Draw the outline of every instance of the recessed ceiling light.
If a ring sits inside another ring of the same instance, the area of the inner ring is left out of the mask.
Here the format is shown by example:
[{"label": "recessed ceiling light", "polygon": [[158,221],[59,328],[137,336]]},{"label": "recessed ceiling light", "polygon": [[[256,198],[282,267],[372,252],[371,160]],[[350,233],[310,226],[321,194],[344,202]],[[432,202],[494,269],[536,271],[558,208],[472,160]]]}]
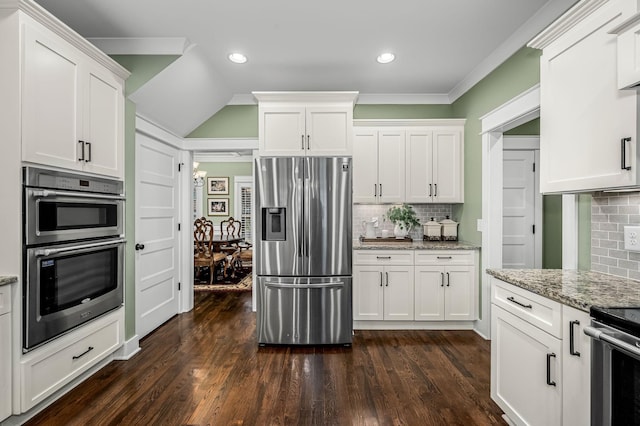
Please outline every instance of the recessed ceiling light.
[{"label": "recessed ceiling light", "polygon": [[235,63],[242,64],[247,62],[247,57],[244,55],[240,53],[230,53],[228,57],[230,61],[234,62]]},{"label": "recessed ceiling light", "polygon": [[387,52],[388,53],[383,53],[378,56],[377,58],[377,62],[382,64],[386,64],[391,62],[395,59],[395,55],[393,53]]}]

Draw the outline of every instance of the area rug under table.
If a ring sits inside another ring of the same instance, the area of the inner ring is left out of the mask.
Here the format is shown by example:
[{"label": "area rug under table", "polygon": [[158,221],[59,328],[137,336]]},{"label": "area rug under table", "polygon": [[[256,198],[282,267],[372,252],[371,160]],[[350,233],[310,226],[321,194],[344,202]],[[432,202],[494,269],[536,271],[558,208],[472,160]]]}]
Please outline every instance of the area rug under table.
[{"label": "area rug under table", "polygon": [[210,284],[194,283],[194,290],[197,291],[227,292],[236,292],[251,291],[252,287],[252,274],[248,273],[245,277],[241,279],[236,283],[218,283]]}]

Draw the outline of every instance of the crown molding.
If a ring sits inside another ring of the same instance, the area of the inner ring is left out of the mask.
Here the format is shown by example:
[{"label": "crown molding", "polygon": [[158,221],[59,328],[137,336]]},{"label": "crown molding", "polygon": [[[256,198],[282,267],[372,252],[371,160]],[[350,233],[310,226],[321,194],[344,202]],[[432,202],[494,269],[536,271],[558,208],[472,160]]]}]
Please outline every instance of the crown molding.
[{"label": "crown molding", "polygon": [[194,160],[200,163],[223,162],[227,163],[230,162],[236,162],[249,163],[253,162],[253,154],[240,154],[236,152],[194,152]]},{"label": "crown molding", "polygon": [[129,77],[130,72],[120,65],[106,54],[69,27],[35,2],[31,0],[0,0],[0,9],[20,11],[32,19],[41,24],[84,53],[124,80]]},{"label": "crown molding", "polygon": [[608,31],[609,34],[616,34],[616,35],[624,32],[629,29],[637,23],[640,22],[640,13],[637,13],[627,19],[617,26]]},{"label": "crown molding", "polygon": [[182,37],[173,37],[119,38],[108,38],[94,37],[92,38],[87,38],[87,40],[109,55],[182,55],[190,44],[189,39]]},{"label": "crown molding", "polygon": [[[504,42],[471,71],[468,75],[448,93],[451,104],[459,98],[488,75],[520,49],[530,40],[568,9],[574,4],[576,0],[549,0],[545,5],[520,27]],[[600,2],[609,0],[595,0]]]},{"label": "crown molding", "polygon": [[356,91],[294,91],[290,92],[286,91],[254,91],[252,93],[259,102],[346,102],[355,103],[359,93]]},{"label": "crown molding", "polygon": [[361,93],[358,97],[356,104],[360,105],[371,104],[380,104],[384,105],[395,104],[403,104],[407,105],[422,104],[450,104],[449,94],[390,94]]},{"label": "crown molding", "polygon": [[528,46],[537,49],[543,49],[587,17],[600,7],[610,0],[583,0],[578,3],[528,43]]},{"label": "crown molding", "polygon": [[192,151],[203,152],[217,152],[251,151],[258,149],[258,138],[183,138],[183,149]]},{"label": "crown molding", "polygon": [[461,126],[465,124],[466,119],[353,119],[353,127],[367,127],[372,126],[381,127],[414,126],[437,126],[441,127],[454,126]]}]

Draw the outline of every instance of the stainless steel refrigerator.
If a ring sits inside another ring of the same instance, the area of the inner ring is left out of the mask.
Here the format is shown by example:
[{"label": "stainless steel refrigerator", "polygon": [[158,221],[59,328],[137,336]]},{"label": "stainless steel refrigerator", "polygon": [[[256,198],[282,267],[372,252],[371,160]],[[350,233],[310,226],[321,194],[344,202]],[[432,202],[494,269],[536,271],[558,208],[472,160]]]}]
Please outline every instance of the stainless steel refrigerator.
[{"label": "stainless steel refrigerator", "polygon": [[255,160],[256,191],[256,241],[254,248],[257,272],[257,336],[259,344],[352,344],[352,184],[351,157],[262,157]]}]

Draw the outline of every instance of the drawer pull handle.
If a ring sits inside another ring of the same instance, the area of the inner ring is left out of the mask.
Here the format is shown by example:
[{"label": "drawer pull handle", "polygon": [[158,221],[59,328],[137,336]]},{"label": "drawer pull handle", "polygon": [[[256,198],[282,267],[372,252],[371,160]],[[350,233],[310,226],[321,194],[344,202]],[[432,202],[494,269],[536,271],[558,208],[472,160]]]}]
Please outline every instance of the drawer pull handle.
[{"label": "drawer pull handle", "polygon": [[450,276],[449,272],[446,273],[447,279],[447,287],[450,287]]},{"label": "drawer pull handle", "polygon": [[452,256],[437,256],[437,259],[452,259]]},{"label": "drawer pull handle", "polygon": [[391,259],[391,256],[376,256],[377,259]]},{"label": "drawer pull handle", "polygon": [[531,309],[534,307],[530,304],[526,305],[514,299],[516,298],[512,297],[508,297],[507,300],[509,300],[509,301],[525,308]]},{"label": "drawer pull handle", "polygon": [[555,381],[551,381],[551,357],[556,358],[556,354],[554,353],[550,353],[546,355],[547,359],[546,380],[547,385],[552,386],[556,386],[556,382]]},{"label": "drawer pull handle", "polygon": [[384,286],[383,285],[383,272],[380,272],[380,287]]},{"label": "drawer pull handle", "polygon": [[444,273],[441,272],[441,287],[444,287]]},{"label": "drawer pull handle", "polygon": [[386,287],[390,286],[389,285],[389,276],[388,272],[385,272],[386,278]]},{"label": "drawer pull handle", "polygon": [[79,355],[73,356],[72,359],[75,360],[79,359],[85,355],[87,354],[95,348],[90,346],[87,350]]},{"label": "drawer pull handle", "polygon": [[570,354],[571,355],[580,357],[581,356],[580,352],[575,350],[575,345],[574,340],[575,338],[574,325],[580,325],[580,321],[576,320],[574,320],[569,322],[570,341],[569,339],[570,346],[569,350]]}]

